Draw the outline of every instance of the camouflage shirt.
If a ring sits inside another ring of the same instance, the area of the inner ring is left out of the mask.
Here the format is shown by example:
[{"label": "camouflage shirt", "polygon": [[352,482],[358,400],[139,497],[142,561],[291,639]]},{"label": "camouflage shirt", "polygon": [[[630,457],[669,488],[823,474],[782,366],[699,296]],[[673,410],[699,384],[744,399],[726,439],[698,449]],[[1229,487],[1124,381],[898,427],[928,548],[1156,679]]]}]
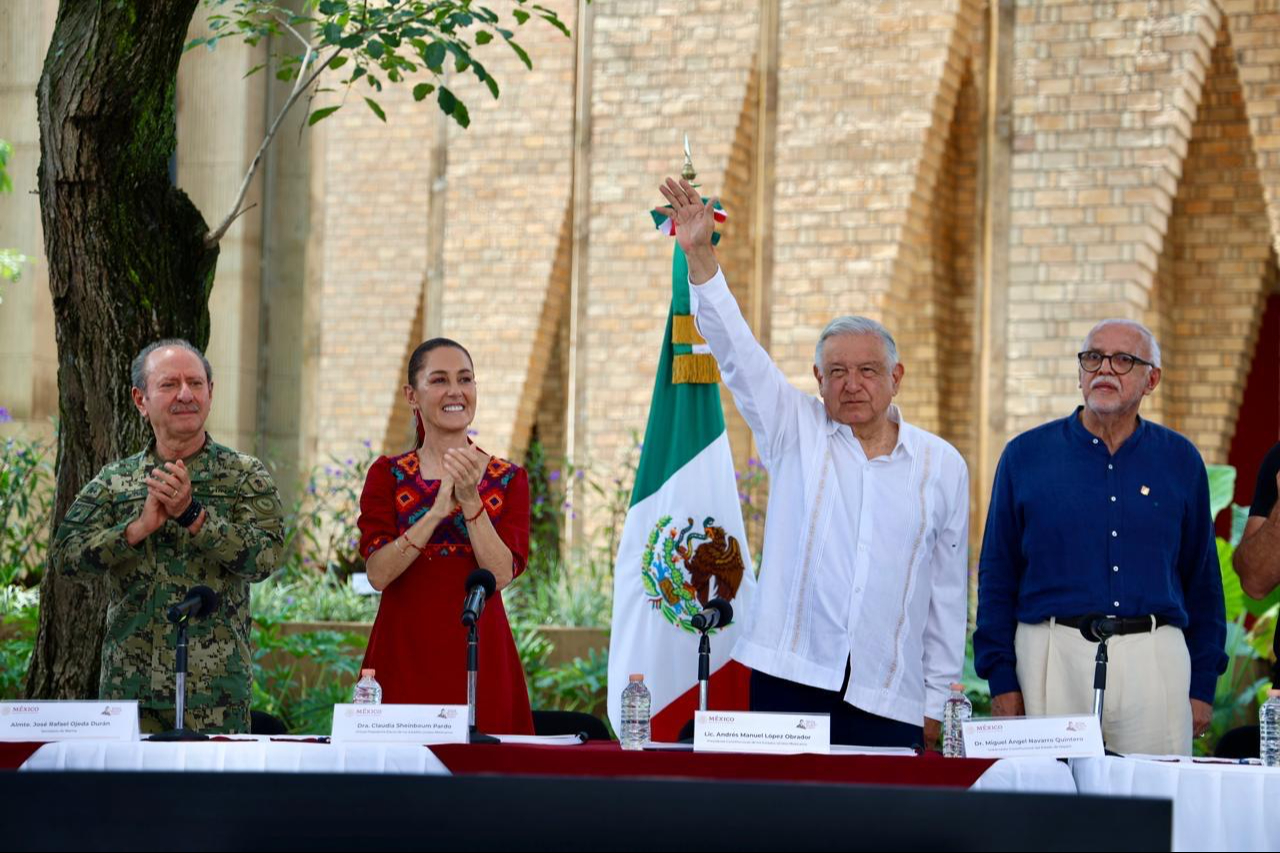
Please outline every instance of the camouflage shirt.
[{"label": "camouflage shirt", "polygon": [[82,572],[106,574],[108,607],[99,686],[100,698],[139,699],[144,731],[173,727],[176,627],[166,619],[168,607],[181,602],[192,585],[207,585],[219,595],[219,608],[208,618],[189,623],[186,726],[205,732],[249,732],[251,670],[249,583],[265,579],[276,566],[283,548],[283,514],[278,492],[261,461],[207,440],[203,449],[186,461],[195,499],[203,505],[208,516],[195,536],[171,520],[134,547],[127,543],[125,528],[139,517],[147,494],[145,478],[160,462],[153,448],[104,467],[80,492],[59,527],[49,565],[72,576]]}]

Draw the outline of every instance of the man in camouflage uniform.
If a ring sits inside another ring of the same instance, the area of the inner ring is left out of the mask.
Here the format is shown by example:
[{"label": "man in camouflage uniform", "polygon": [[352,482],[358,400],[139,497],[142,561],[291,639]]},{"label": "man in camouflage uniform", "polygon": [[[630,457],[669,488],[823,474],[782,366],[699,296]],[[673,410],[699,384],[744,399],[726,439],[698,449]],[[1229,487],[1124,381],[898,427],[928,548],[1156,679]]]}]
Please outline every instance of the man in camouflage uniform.
[{"label": "man in camouflage uniform", "polygon": [[132,363],[133,401],[154,432],[154,440],[143,452],[108,465],[79,493],[59,528],[50,558],[51,568],[73,575],[83,572],[106,575],[109,601],[100,675],[100,699],[138,699],[143,732],[164,731],[175,727],[174,679],[176,628],[165,616],[169,607],[182,601],[191,587],[205,584],[218,594],[219,606],[211,616],[190,622],[185,726],[204,733],[249,731],[251,669],[249,584],[266,578],[276,566],[283,547],[282,507],[271,477],[261,461],[215,443],[204,430],[212,395],[211,369],[200,351],[181,339],[149,344]]}]

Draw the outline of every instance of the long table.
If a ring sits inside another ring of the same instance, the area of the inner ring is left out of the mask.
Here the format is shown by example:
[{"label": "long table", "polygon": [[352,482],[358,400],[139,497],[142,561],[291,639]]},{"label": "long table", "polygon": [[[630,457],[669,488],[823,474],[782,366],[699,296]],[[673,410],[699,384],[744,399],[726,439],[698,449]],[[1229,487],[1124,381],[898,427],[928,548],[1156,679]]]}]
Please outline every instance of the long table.
[{"label": "long table", "polygon": [[657,751],[624,751],[615,743],[593,742],[576,746],[447,744],[425,747],[414,744],[327,743],[318,738],[243,737],[180,743],[68,741],[44,744],[0,744],[0,767],[34,771],[86,771],[356,773],[559,776],[564,777],[697,779],[939,787],[1012,792],[1075,793],[1074,783],[1067,765],[1050,759],[945,759],[933,753],[917,757],[866,755],[759,755]]}]

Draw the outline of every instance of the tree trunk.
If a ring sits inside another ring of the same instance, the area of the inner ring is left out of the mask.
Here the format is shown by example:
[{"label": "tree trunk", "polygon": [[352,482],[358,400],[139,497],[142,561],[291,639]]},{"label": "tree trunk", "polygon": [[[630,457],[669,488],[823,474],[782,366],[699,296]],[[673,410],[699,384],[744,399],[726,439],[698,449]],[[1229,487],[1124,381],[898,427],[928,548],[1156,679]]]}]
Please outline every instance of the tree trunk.
[{"label": "tree trunk", "polygon": [[[169,169],[175,146],[175,98],[177,71],[187,31],[199,0],[62,0],[37,91],[41,149],[39,187],[46,254],[57,332],[60,414],[54,530],[80,488],[106,463],[140,450],[152,436],[131,403],[129,372],[131,359],[146,343],[162,337],[183,337],[202,349],[209,337],[208,299],[218,250],[203,247],[207,224],[187,196],[171,184]],[[102,582],[80,584],[47,571],[42,582],[39,628],[26,686],[29,698],[95,698],[106,603]]]}]

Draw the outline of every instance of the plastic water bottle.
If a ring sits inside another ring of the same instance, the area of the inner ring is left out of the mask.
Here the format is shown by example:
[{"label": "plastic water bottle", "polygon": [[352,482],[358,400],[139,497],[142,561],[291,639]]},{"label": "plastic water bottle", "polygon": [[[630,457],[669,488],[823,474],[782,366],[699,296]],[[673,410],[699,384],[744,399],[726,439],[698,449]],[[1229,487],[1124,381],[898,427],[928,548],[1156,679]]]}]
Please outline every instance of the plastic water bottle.
[{"label": "plastic water bottle", "polygon": [[620,735],[621,748],[625,750],[641,750],[650,739],[651,694],[645,685],[643,674],[632,674],[629,678],[629,683],[623,691],[621,712],[622,724]]},{"label": "plastic water bottle", "polygon": [[361,669],[361,677],[355,687],[352,702],[358,704],[382,704],[382,688],[374,677],[375,669]]},{"label": "plastic water bottle", "polygon": [[942,732],[944,757],[965,757],[962,724],[972,716],[972,704],[965,694],[961,683],[952,683],[951,694],[945,702],[943,714],[943,728]]},{"label": "plastic water bottle", "polygon": [[1266,702],[1262,705],[1259,713],[1260,735],[1260,758],[1263,766],[1272,767],[1280,766],[1280,689],[1272,689]]}]

